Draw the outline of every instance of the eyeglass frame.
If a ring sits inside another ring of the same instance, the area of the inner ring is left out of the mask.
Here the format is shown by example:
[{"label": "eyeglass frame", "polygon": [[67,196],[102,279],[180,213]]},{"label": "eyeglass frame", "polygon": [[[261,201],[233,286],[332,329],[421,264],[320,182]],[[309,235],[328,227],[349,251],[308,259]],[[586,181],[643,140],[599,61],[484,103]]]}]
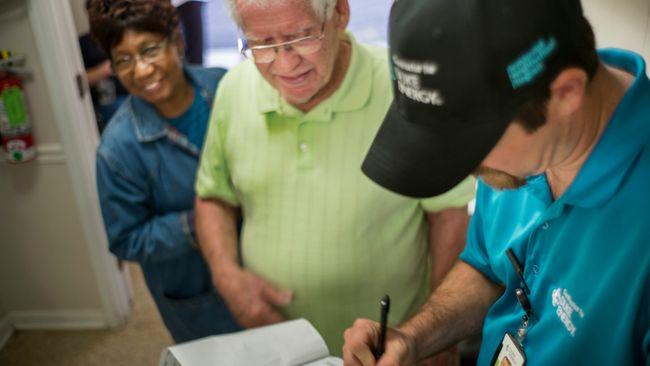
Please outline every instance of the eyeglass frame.
[{"label": "eyeglass frame", "polygon": [[[257,63],[261,63],[266,64],[270,63],[276,60],[280,47],[285,48],[292,45],[305,40],[312,39],[320,41],[325,37],[325,26],[327,21],[325,20],[322,24],[319,36],[310,35],[302,37],[288,41],[267,45],[260,45],[256,46],[248,47],[247,40],[244,39],[243,45],[240,52],[245,58],[250,59]],[[253,51],[258,50],[265,50],[268,49],[276,49],[275,53],[275,57],[271,60],[267,62],[257,62],[253,54]],[[251,56],[247,56],[246,54],[247,50],[251,52]],[[294,50],[296,49],[290,46],[290,50]],[[308,54],[317,52],[320,48],[319,49]],[[296,51],[297,54],[303,55],[298,52]]]},{"label": "eyeglass frame", "polygon": [[[150,65],[158,61],[163,52],[166,51],[169,45],[172,40],[167,37],[161,41],[157,42],[143,50],[139,50],[134,56],[129,55],[129,61],[134,61],[127,69],[120,70],[115,66],[117,61],[121,60],[115,60],[111,58],[111,67],[116,74],[126,74],[132,72],[137,64],[137,62],[141,62],[146,65]],[[153,55],[151,59],[147,60],[147,57],[143,55],[143,51],[155,47],[159,50],[154,57]]]}]

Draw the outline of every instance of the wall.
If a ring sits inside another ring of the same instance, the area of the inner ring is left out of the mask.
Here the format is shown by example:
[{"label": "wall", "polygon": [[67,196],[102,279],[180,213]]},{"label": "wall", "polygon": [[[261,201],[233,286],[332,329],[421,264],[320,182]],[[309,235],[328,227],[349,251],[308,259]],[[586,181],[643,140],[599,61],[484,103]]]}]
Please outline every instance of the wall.
[{"label": "wall", "polygon": [[85,7],[85,0],[69,0],[73,15],[75,26],[79,34],[83,34],[89,32],[89,26],[86,12]]},{"label": "wall", "polygon": [[7,311],[0,306],[0,350],[8,340],[11,335],[13,331],[13,327],[9,320]]},{"label": "wall", "polygon": [[25,88],[39,154],[37,161],[22,165],[10,165],[0,161],[0,211],[0,308],[9,313],[13,323],[20,328],[74,327],[97,326],[102,323],[101,301],[80,222],[62,143],[53,116],[52,99],[46,88],[33,34],[31,30],[25,2],[18,0],[2,0],[0,4],[0,44],[16,53],[26,54],[27,66],[32,72],[31,79],[27,80]]},{"label": "wall", "polygon": [[615,47],[628,49],[639,53],[645,58],[646,63],[650,63],[650,0],[583,0],[583,5],[585,13],[587,17],[593,25],[597,40],[598,47]]}]

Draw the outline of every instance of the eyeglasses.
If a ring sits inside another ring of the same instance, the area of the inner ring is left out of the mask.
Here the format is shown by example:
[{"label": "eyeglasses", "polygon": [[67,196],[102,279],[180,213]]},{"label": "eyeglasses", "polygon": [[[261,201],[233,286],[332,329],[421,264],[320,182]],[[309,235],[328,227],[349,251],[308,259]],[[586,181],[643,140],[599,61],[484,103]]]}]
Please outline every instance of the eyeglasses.
[{"label": "eyeglasses", "polygon": [[284,42],[273,44],[248,47],[245,42],[240,52],[247,58],[251,59],[256,63],[271,63],[276,59],[280,48],[283,48],[288,51],[292,50],[302,56],[314,53],[320,50],[322,46],[322,39],[324,38],[325,22],[323,22],[319,36],[310,35]]},{"label": "eyeglasses", "polygon": [[160,60],[164,54],[164,50],[167,48],[169,41],[166,39],[160,42],[145,45],[138,53],[133,56],[129,55],[120,56],[112,61],[112,67],[116,74],[124,74],[132,71],[137,61],[139,61],[146,65],[149,65]]}]

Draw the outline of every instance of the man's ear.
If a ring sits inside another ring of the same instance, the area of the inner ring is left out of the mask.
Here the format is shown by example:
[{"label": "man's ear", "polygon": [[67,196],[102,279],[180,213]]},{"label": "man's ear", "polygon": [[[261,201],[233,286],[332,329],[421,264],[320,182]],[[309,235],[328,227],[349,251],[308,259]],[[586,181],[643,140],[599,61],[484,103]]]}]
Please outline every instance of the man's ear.
[{"label": "man's ear", "polygon": [[333,15],[331,16],[335,17],[335,23],[336,29],[342,32],[346,30],[350,19],[350,9],[348,0],[338,0],[335,6]]},{"label": "man's ear", "polygon": [[550,104],[558,115],[562,117],[567,117],[573,114],[581,108],[584,102],[586,92],[589,79],[586,71],[579,68],[569,68],[560,72],[558,76],[553,81],[550,86]]}]

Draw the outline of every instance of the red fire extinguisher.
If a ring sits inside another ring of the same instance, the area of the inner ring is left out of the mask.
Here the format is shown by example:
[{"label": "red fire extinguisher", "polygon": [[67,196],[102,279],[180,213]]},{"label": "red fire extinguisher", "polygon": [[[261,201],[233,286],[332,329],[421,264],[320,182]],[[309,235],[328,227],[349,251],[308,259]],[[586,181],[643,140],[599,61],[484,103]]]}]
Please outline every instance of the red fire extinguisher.
[{"label": "red fire extinguisher", "polygon": [[15,75],[10,73],[0,71],[0,134],[2,137],[2,145],[7,155],[6,156],[7,161],[11,163],[21,163],[30,161],[34,159],[36,155],[31,125],[27,111],[23,91],[23,84],[21,79]]}]

